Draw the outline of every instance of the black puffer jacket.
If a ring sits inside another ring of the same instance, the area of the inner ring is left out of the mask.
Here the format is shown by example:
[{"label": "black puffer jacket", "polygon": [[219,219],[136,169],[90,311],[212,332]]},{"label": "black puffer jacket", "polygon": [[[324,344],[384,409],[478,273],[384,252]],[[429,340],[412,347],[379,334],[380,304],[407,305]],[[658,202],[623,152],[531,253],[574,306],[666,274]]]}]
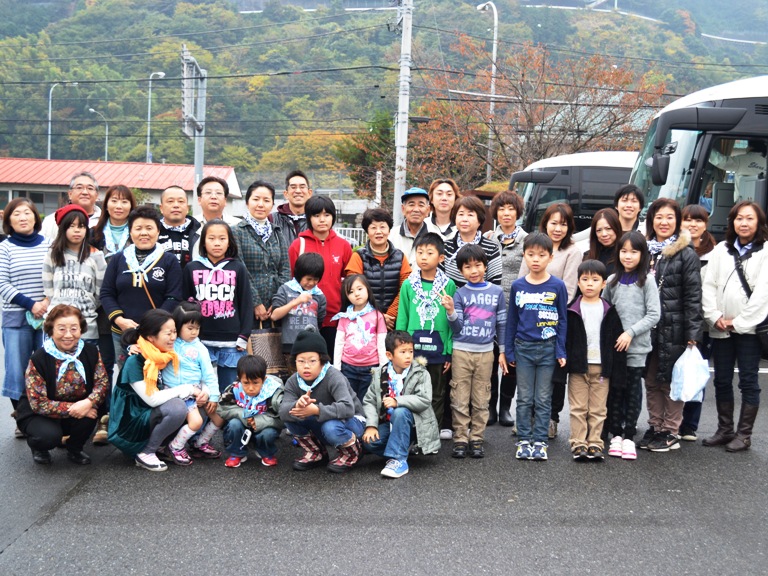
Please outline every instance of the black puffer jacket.
[{"label": "black puffer jacket", "polygon": [[661,305],[661,318],[651,335],[654,351],[658,353],[658,373],[656,377],[659,382],[670,382],[673,366],[684,351],[689,340],[701,341],[702,329],[701,295],[702,290],[699,258],[690,244],[690,234],[682,229],[679,236],[674,243],[664,248],[655,262],[655,279],[659,289]]}]

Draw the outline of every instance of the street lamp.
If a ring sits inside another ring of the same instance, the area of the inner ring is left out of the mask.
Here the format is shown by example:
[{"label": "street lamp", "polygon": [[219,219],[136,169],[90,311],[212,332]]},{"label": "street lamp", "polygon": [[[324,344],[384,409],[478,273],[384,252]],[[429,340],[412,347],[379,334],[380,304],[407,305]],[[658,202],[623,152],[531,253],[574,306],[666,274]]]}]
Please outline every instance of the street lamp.
[{"label": "street lamp", "polygon": [[94,113],[101,117],[105,124],[105,142],[104,157],[104,161],[107,162],[108,160],[108,147],[109,129],[108,122],[104,115],[98,111],[92,108],[89,108],[89,112]]},{"label": "street lamp", "polygon": [[491,182],[491,177],[493,153],[493,127],[495,100],[495,89],[497,53],[498,23],[498,15],[496,7],[491,0],[477,6],[477,11],[486,12],[489,8],[492,9],[494,21],[492,52],[492,66],[490,90],[489,123],[489,129],[487,150],[486,183]]},{"label": "street lamp", "polygon": [[52,112],[52,94],[55,87],[60,84],[67,85],[75,86],[79,83],[75,82],[63,82],[61,83],[57,82],[52,85],[49,91],[48,106],[48,122],[47,145],[47,159],[50,160],[51,158],[51,154]]},{"label": "street lamp", "polygon": [[165,77],[165,72],[152,72],[149,77],[148,100],[147,125],[146,152],[146,163],[151,163],[150,141],[151,127],[151,105],[152,83],[153,76],[161,79]]}]

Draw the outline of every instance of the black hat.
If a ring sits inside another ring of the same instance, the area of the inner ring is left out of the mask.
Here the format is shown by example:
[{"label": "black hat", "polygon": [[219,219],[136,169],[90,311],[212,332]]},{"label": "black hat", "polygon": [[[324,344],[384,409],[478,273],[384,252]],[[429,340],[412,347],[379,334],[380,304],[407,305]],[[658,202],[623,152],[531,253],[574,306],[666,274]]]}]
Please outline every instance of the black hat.
[{"label": "black hat", "polygon": [[318,332],[313,329],[306,329],[299,332],[293,344],[291,351],[291,355],[295,356],[302,353],[309,352],[315,352],[321,355],[328,355],[327,345],[325,340]]}]

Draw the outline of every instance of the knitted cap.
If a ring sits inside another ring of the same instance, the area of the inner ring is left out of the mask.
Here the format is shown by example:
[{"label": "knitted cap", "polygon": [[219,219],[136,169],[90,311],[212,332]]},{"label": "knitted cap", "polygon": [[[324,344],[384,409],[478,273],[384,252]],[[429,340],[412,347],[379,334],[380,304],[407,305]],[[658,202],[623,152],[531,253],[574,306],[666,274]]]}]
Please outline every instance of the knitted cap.
[{"label": "knitted cap", "polygon": [[290,353],[294,356],[302,353],[309,352],[315,352],[321,355],[328,355],[327,346],[325,340],[317,331],[306,329],[299,332],[294,342]]},{"label": "knitted cap", "polygon": [[69,213],[73,211],[81,211],[88,219],[88,215],[84,208],[79,205],[75,204],[69,204],[55,211],[55,221],[58,226],[62,219]]}]

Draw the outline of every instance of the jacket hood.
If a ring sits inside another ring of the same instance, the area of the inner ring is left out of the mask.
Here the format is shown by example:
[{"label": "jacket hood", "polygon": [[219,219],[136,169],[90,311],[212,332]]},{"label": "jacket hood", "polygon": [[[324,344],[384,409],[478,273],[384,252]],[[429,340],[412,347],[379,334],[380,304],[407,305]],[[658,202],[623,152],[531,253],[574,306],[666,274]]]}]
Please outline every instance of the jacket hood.
[{"label": "jacket hood", "polygon": [[327,238],[323,241],[319,240],[313,235],[312,231],[308,229],[300,233],[298,236],[304,238],[313,242],[326,242],[331,240],[338,236],[333,229],[331,229]]},{"label": "jacket hood", "polygon": [[671,244],[665,247],[662,251],[662,255],[667,258],[671,258],[678,253],[691,244],[691,236],[688,230],[681,229],[678,236],[677,240]]},{"label": "jacket hood", "polygon": [[[281,214],[288,215],[296,215],[290,210],[290,206],[287,202],[278,206],[276,211]],[[302,214],[301,216],[306,216]]]}]

